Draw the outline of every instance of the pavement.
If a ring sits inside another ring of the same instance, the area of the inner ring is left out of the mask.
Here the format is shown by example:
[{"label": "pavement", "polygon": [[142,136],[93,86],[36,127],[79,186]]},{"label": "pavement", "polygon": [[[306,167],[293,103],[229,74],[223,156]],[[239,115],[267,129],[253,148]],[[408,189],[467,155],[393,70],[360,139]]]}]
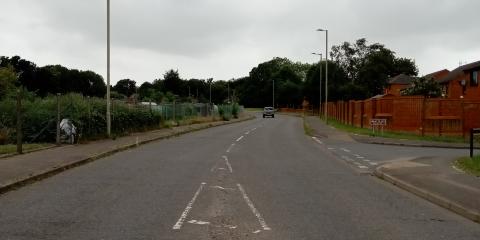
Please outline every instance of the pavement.
[{"label": "pavement", "polygon": [[[312,128],[317,139],[324,139],[322,143],[341,143],[344,147],[348,142],[351,149],[362,149],[373,147],[376,152],[386,151],[391,153],[376,158],[385,157],[385,162],[377,161],[377,165],[370,173],[418,196],[476,222],[480,222],[480,178],[470,175],[455,167],[454,162],[459,156],[468,156],[468,151],[458,149],[462,148],[461,144],[451,143],[443,143],[381,138],[355,135],[347,133],[326,125],[316,117],[306,117],[304,121]],[[392,146],[373,145],[371,144],[383,144]],[[402,157],[402,152],[407,153]]]},{"label": "pavement", "polygon": [[16,240],[37,239],[166,239],[171,240],[272,239],[276,240],[309,239],[331,240],[384,239],[396,240],[413,239],[431,240],[446,239],[479,240],[480,234],[478,224],[387,183],[369,174],[362,174],[365,170],[336,157],[336,152],[349,158],[368,157],[371,162],[381,162],[387,152],[407,157],[405,147],[375,145],[344,141],[344,135],[335,139],[319,138],[323,145],[304,134],[302,118],[281,115],[265,119],[258,115],[256,119],[239,123],[216,127],[146,144],[117,153],[12,191],[0,195],[0,238]]},{"label": "pavement", "polygon": [[55,147],[23,154],[0,158],[0,194],[6,192],[24,185],[59,173],[71,168],[97,160],[112,154],[154,141],[172,137],[212,127],[215,127],[253,119],[255,117],[250,114],[244,114],[238,119],[233,119],[230,121],[220,121],[181,126],[177,127],[160,129],[154,131],[135,133],[127,136],[116,138],[115,140],[109,139],[90,142],[86,144],[70,145],[66,145],[59,147]]}]

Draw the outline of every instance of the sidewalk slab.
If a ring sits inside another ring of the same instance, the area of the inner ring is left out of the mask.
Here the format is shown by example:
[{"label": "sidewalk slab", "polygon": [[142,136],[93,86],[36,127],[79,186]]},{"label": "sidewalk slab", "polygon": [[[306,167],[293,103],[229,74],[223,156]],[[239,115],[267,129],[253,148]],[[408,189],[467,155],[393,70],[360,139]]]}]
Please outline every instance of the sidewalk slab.
[{"label": "sidewalk slab", "polygon": [[15,156],[4,158],[0,158],[0,194],[37,180],[45,178],[71,168],[99,159],[117,152],[121,151],[154,141],[208,128],[230,124],[253,119],[256,117],[247,114],[239,119],[235,119],[227,122],[221,121],[189,125],[140,133],[133,134],[113,140],[109,139],[96,141],[87,144],[71,145],[62,146]]},{"label": "sidewalk slab", "polygon": [[454,159],[428,158],[421,158],[409,161],[398,162],[382,165],[375,170],[376,176],[444,208],[448,209],[473,221],[480,223],[480,178],[469,175],[453,167]]}]

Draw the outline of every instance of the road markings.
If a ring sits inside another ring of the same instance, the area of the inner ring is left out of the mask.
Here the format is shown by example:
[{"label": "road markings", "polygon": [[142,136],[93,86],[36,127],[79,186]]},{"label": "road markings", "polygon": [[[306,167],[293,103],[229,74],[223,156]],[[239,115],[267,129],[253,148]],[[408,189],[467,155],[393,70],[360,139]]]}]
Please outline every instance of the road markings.
[{"label": "road markings", "polygon": [[254,206],[251,200],[250,200],[242,186],[239,184],[237,184],[237,185],[243,196],[243,197],[247,204],[250,208],[252,212],[257,218],[263,230],[264,230],[268,231],[272,229],[268,227],[265,221],[259,212]]},{"label": "road markings", "polygon": [[342,151],[350,153],[351,151],[345,148],[340,148]]},{"label": "road markings", "polygon": [[235,143],[232,143],[229,148],[228,148],[226,152],[229,153],[230,153],[230,152],[235,145]]},{"label": "road markings", "polygon": [[174,230],[180,230],[185,220],[188,215],[189,211],[191,210],[196,199],[206,184],[206,183],[203,182],[198,189],[194,195],[192,199],[187,205],[185,209],[176,223],[173,227]]},{"label": "road markings", "polygon": [[224,190],[235,190],[232,188],[227,188],[219,186],[212,186],[209,188],[212,188]]},{"label": "road markings", "polygon": [[371,162],[370,161],[369,159],[363,159],[363,161],[367,162]]},{"label": "road markings", "polygon": [[375,166],[379,164],[374,162],[369,162],[370,165]]},{"label": "road markings", "polygon": [[342,155],[341,158],[347,161],[353,162],[355,161],[347,156]]},{"label": "road markings", "polygon": [[363,169],[368,169],[368,167],[361,165],[359,166],[358,167],[358,168]]},{"label": "road markings", "polygon": [[237,142],[238,142],[242,140],[244,136],[239,137],[236,141]]},{"label": "road markings", "polygon": [[330,147],[327,149],[331,150],[335,150],[335,148]]},{"label": "road markings", "polygon": [[360,156],[355,157],[358,159],[364,159],[364,157]]},{"label": "road markings", "polygon": [[231,173],[233,173],[233,170],[231,164],[230,164],[227,156],[223,156],[223,157],[230,172]]},{"label": "road markings", "polygon": [[244,135],[248,135],[250,132],[250,131],[248,131],[244,133],[246,134]]},{"label": "road markings", "polygon": [[208,225],[211,223],[209,222],[203,221],[191,220],[189,221],[188,222],[188,223],[200,225]]},{"label": "road markings", "polygon": [[313,140],[320,144],[323,144],[322,140],[321,142],[317,137],[312,137]]},{"label": "road markings", "polygon": [[253,231],[252,233],[257,234],[261,232],[261,230],[255,230],[257,231]]}]

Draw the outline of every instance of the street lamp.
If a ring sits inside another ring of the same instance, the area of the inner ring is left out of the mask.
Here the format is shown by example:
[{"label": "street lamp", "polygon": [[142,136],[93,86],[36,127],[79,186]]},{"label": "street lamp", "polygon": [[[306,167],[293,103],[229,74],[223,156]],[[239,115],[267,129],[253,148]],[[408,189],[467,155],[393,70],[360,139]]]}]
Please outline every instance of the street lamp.
[{"label": "street lamp", "polygon": [[110,0],[107,0],[107,97],[106,95],[107,101],[106,119],[107,121],[107,136],[110,137],[111,133],[111,121],[110,100]]},{"label": "street lamp", "polygon": [[321,119],[322,107],[322,76],[322,70],[321,63],[323,59],[323,55],[318,53],[311,53],[314,55],[318,55],[320,56],[319,69],[319,102],[319,116]]},{"label": "street lamp", "polygon": [[326,33],[326,57],[325,55],[326,60],[326,64],[325,79],[326,77],[325,86],[325,122],[328,124],[328,86],[328,30],[324,29],[317,29],[317,31],[324,32]]},{"label": "street lamp", "polygon": [[275,111],[275,80],[272,80],[273,84],[272,85],[272,106]]}]

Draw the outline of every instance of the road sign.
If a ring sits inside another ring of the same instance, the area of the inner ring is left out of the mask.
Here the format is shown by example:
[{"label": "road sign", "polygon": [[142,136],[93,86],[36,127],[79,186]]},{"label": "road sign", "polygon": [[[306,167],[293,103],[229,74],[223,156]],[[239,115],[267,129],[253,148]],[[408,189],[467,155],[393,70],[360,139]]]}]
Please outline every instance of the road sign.
[{"label": "road sign", "polygon": [[387,124],[387,119],[371,119],[370,124],[372,126],[386,126]]},{"label": "road sign", "polygon": [[387,119],[371,119],[370,122],[370,124],[372,128],[373,134],[375,134],[375,129],[377,129],[377,132],[379,128],[381,128],[381,132],[383,136],[383,132],[384,126],[388,125],[387,124]]}]

